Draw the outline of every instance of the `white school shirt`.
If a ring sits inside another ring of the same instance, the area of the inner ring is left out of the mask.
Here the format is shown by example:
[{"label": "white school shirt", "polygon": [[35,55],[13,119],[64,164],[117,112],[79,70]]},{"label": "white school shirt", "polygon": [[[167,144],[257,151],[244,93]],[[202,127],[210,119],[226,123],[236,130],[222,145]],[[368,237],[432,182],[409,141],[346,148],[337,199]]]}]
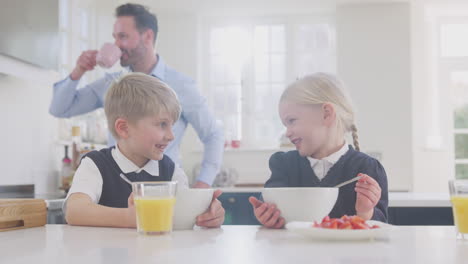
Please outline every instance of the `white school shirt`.
[{"label": "white school shirt", "polygon": [[322,159],[316,159],[309,157],[307,157],[314,172],[319,179],[320,180],[322,180],[326,175],[333,165],[338,162],[339,159],[344,155],[345,155],[349,148],[348,144],[345,141],[345,144],[336,152],[335,152],[328,156]]},{"label": "white school shirt", "polygon": [[[83,193],[88,195],[94,203],[98,203],[102,193],[102,188],[103,182],[101,174],[97,166],[91,158],[85,157],[81,162],[73,177],[73,182],[63,205],[63,211],[66,212],[66,203],[71,194],[76,193]],[[124,174],[134,172],[138,173],[144,170],[151,175],[155,177],[159,177],[159,162],[156,160],[150,160],[141,168],[140,168],[122,154],[117,145],[112,149],[111,154],[113,158]],[[175,168],[173,174],[172,181],[177,181],[179,187],[188,188],[188,180],[183,170],[175,164]]]}]

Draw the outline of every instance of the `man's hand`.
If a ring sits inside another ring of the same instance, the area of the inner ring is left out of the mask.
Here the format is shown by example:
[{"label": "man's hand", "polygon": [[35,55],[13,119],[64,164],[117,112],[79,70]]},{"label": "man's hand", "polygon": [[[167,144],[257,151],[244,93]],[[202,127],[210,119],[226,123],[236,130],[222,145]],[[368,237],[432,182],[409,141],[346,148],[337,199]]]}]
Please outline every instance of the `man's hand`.
[{"label": "man's hand", "polygon": [[71,80],[77,80],[81,78],[84,74],[85,72],[90,71],[94,69],[96,65],[96,58],[98,51],[96,50],[87,50],[82,53],[79,57],[76,65],[70,76]]},{"label": "man's hand", "polygon": [[193,183],[193,188],[210,188],[211,186],[204,182],[200,181],[196,181],[194,185]]}]

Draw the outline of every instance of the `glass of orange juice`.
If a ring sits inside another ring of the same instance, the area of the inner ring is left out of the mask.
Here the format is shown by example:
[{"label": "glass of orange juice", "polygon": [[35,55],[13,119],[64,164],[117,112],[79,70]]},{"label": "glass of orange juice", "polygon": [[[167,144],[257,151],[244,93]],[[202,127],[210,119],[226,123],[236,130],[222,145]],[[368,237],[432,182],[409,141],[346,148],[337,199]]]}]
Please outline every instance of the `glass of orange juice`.
[{"label": "glass of orange juice", "polygon": [[458,236],[462,239],[468,239],[468,180],[449,180],[449,185],[451,200],[453,210],[454,220],[456,226],[458,231]]},{"label": "glass of orange juice", "polygon": [[171,233],[172,229],[176,190],[177,182],[133,182],[132,184],[135,206],[137,222],[137,230],[140,234],[149,235],[162,235]]}]

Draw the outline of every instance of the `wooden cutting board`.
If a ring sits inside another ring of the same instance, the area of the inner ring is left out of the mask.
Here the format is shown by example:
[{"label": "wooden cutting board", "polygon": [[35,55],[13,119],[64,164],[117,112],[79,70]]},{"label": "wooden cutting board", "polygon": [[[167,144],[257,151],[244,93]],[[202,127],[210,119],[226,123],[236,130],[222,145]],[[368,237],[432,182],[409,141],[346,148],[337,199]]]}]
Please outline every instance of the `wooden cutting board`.
[{"label": "wooden cutting board", "polygon": [[6,231],[33,227],[44,226],[47,222],[47,207],[44,199],[0,199],[0,231]]}]

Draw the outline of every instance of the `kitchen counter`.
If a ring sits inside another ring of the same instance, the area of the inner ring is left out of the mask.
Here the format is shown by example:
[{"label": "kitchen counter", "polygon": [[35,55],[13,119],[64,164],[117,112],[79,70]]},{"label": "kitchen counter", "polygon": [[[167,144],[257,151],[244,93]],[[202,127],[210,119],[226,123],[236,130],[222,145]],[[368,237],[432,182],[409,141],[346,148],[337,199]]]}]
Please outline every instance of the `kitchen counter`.
[{"label": "kitchen counter", "polygon": [[48,225],[42,227],[4,232],[0,234],[0,257],[3,263],[89,263],[184,263],[266,263],[270,264],[279,263],[379,263],[468,263],[468,241],[456,240],[454,227],[427,226],[395,227],[386,240],[351,242],[336,242],[316,241],[304,238],[285,230],[270,230],[255,226],[224,226],[220,229],[202,229],[187,231],[174,231],[171,235],[160,237],[149,237],[138,235],[134,229],[76,227],[64,225]]},{"label": "kitchen counter", "polygon": [[[447,190],[447,193],[426,193],[404,192],[389,192],[389,207],[451,207],[449,194]],[[220,188],[225,193],[261,193],[262,188]]]},{"label": "kitchen counter", "polygon": [[36,193],[35,190],[34,185],[12,185],[10,186],[0,186],[0,199],[13,199],[17,198],[18,199],[24,198],[25,199],[34,199],[55,200],[64,199],[66,195],[64,191],[58,190],[54,192],[42,193]]},{"label": "kitchen counter", "polygon": [[448,190],[447,193],[426,193],[404,192],[389,192],[389,207],[451,207],[450,198]]},{"label": "kitchen counter", "polygon": [[[389,198],[388,219],[389,223],[397,225],[453,225],[453,216],[449,197],[448,193],[423,193],[401,192],[389,192]],[[224,193],[219,197],[226,211],[226,217],[225,224],[242,225],[248,225],[259,224],[254,215],[250,204],[247,199],[251,196],[259,198],[263,188],[257,188],[245,187],[243,188],[222,188]]]},{"label": "kitchen counter", "polygon": [[[448,193],[422,193],[400,192],[389,192],[389,207],[451,207],[450,198]],[[61,208],[65,197],[65,195],[60,193],[48,194],[39,194],[27,196],[17,196],[19,195],[4,193],[6,194],[0,195],[5,198],[29,198],[42,199],[46,200],[48,207],[52,209],[56,209]],[[220,188],[225,193],[261,193],[262,188]]]},{"label": "kitchen counter", "polygon": [[65,196],[65,192],[57,190],[56,192],[46,193],[35,193],[34,185],[13,185],[9,186],[0,186],[0,199],[41,199],[45,200],[47,207],[48,212],[47,219],[47,224],[61,224],[65,223],[64,216],[62,211],[62,207],[64,200]]},{"label": "kitchen counter", "polygon": [[[403,192],[389,192],[389,207],[451,207],[449,193],[425,193]],[[48,205],[51,205],[54,210],[60,207],[66,195],[62,192],[49,193],[39,194],[35,194],[32,185],[13,187],[7,186],[0,186],[0,198],[28,198],[43,199],[47,201]],[[235,187],[233,188],[219,188],[225,193],[242,193],[246,194],[251,193],[261,193],[263,188],[245,187]]]},{"label": "kitchen counter", "polygon": [[[389,192],[389,222],[398,225],[453,225],[453,220],[451,206],[448,193],[422,193],[400,192]],[[241,187],[235,188],[221,188],[223,195],[219,198],[223,204],[226,211],[225,225],[250,225],[259,224],[253,214],[251,206],[247,198],[252,195],[258,198],[263,188]],[[30,191],[24,190],[21,192],[0,192],[0,198],[34,198],[45,199],[48,207],[48,224],[61,224],[65,223],[62,207],[65,195],[64,193],[36,194]]]}]

